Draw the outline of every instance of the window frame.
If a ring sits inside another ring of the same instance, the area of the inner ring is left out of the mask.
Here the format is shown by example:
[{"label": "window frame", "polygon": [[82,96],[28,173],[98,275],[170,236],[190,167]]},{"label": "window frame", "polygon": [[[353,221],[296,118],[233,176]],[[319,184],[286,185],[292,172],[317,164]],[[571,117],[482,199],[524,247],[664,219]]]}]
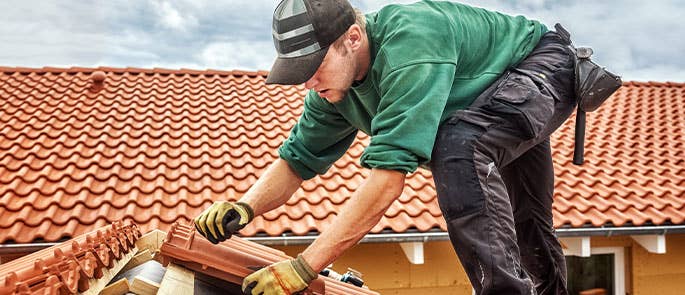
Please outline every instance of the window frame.
[{"label": "window frame", "polygon": [[[614,271],[614,291],[616,295],[622,295],[626,294],[625,289],[625,248],[621,247],[591,247],[591,253],[590,258],[592,255],[607,254],[614,254],[614,263],[613,267]],[[572,254],[567,256],[573,256]]]},{"label": "window frame", "polygon": [[[614,271],[614,289],[615,295],[621,295],[626,294],[625,291],[626,287],[625,286],[625,248],[621,247],[591,247],[591,256],[597,254],[614,254],[614,263],[613,267]],[[472,294],[475,295],[475,291],[472,287]],[[567,256],[576,256],[574,255],[564,255]]]}]

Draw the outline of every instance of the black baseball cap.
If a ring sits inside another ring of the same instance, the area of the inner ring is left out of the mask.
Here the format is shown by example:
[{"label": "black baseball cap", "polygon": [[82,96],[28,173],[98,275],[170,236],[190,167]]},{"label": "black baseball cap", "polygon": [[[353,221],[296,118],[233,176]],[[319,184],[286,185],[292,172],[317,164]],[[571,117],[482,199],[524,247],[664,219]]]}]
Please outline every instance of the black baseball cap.
[{"label": "black baseball cap", "polygon": [[274,42],[278,55],[266,80],[266,84],[281,84],[294,85],[304,83],[312,77],[322,62],[331,44],[344,34],[355,21],[355,11],[347,0],[282,0],[274,11],[272,33]]}]

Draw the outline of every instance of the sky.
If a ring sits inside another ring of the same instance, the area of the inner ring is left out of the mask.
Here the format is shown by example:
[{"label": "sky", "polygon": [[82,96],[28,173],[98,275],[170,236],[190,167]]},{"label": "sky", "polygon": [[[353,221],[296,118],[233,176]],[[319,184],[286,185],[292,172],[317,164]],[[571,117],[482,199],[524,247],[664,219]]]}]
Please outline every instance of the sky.
[{"label": "sky", "polygon": [[[106,0],[85,1],[63,0],[1,0],[0,5],[0,66],[45,67],[95,67],[99,66],[179,69],[268,70],[276,55],[271,36],[271,18],[278,1],[272,0]],[[626,0],[466,0],[461,2],[514,15],[520,15],[539,20],[551,28],[559,21],[571,32],[575,45],[591,46],[595,50],[594,61],[623,76],[624,80],[685,82],[685,0],[658,0],[648,1]],[[351,0],[352,5],[366,12],[374,11],[389,3],[412,3],[416,0]]]}]

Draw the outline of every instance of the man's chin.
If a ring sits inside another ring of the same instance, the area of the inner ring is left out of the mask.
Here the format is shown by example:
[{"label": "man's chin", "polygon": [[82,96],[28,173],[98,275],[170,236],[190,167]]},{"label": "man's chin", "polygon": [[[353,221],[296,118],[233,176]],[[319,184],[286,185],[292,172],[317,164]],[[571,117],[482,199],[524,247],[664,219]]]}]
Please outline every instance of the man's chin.
[{"label": "man's chin", "polygon": [[327,101],[332,104],[335,104],[340,102],[345,98],[323,98]]},{"label": "man's chin", "polygon": [[334,104],[342,102],[345,98],[346,97],[346,93],[333,93],[335,94],[331,94],[324,97],[323,98],[330,103]]}]

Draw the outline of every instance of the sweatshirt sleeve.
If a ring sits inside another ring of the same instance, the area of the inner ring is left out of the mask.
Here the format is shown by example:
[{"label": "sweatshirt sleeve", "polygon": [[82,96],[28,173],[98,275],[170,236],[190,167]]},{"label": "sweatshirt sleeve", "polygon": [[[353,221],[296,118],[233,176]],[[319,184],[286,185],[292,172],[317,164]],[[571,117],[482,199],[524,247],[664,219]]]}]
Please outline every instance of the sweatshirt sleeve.
[{"label": "sweatshirt sleeve", "polygon": [[311,179],[318,174],[323,174],[330,168],[332,164],[344,154],[354,140],[357,130],[346,121],[336,110],[333,105],[321,98],[315,92],[311,91],[305,96],[304,111],[288,137],[279,149],[279,156],[287,162],[291,168],[295,170],[302,179]]},{"label": "sweatshirt sleeve", "polygon": [[369,145],[361,156],[361,165],[368,168],[377,168],[401,171],[406,173],[415,171],[419,164],[430,161],[432,151],[436,135],[440,122],[454,79],[455,65],[451,63],[433,63],[427,62],[408,65],[392,71],[382,78],[379,86],[381,98],[377,114],[371,122],[372,137]]}]

